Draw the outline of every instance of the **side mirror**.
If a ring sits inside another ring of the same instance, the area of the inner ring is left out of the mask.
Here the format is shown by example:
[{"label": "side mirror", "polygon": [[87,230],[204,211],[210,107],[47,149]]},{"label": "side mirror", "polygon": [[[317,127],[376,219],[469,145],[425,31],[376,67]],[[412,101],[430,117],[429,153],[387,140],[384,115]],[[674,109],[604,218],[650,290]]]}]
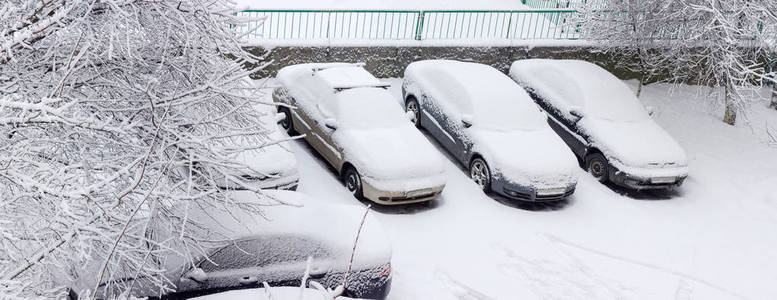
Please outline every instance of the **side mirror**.
[{"label": "side mirror", "polygon": [[464,127],[467,128],[471,127],[472,125],[472,116],[467,114],[466,115],[462,115],[461,121],[462,121]]},{"label": "side mirror", "polygon": [[335,119],[329,118],[327,120],[326,118],[324,125],[328,128],[333,129],[331,130],[336,130],[337,128],[337,123]]},{"label": "side mirror", "polygon": [[571,115],[577,118],[578,120],[583,118],[584,116],[584,115],[580,108],[575,106],[573,107],[571,107],[569,111],[570,115]]},{"label": "side mirror", "polygon": [[646,106],[645,108],[648,114],[651,116],[654,114],[654,108],[651,106]]}]

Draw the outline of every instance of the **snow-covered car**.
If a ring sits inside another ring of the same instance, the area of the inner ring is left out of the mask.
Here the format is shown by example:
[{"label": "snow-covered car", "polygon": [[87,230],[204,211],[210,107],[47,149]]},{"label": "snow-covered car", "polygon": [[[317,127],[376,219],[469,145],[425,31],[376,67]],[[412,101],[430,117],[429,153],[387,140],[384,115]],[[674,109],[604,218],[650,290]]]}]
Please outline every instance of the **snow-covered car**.
[{"label": "snow-covered car", "polygon": [[412,112],[415,125],[427,131],[462,164],[468,167],[471,178],[486,192],[492,191],[508,198],[533,201],[556,201],[573,194],[577,181],[577,168],[574,156],[547,124],[546,117],[533,102],[527,93],[506,75],[488,65],[446,60],[430,60],[412,63],[407,67],[403,84],[403,95],[407,112]]},{"label": "snow-covered car", "polygon": [[[258,104],[253,107],[260,115],[258,127],[263,131],[264,137],[260,139],[255,137],[239,136],[208,140],[209,145],[212,150],[227,156],[234,165],[213,165],[207,157],[192,157],[192,166],[195,172],[203,172],[218,187],[223,189],[238,190],[249,189],[253,190],[266,189],[296,190],[299,180],[299,175],[296,158],[287,142],[278,142],[287,138],[281,132],[278,127],[278,115],[274,106],[267,104]],[[190,170],[187,165],[174,170],[174,175],[179,176],[182,180],[189,177]],[[260,88],[255,82],[249,79],[244,79],[248,81],[248,86],[252,86],[256,89]],[[191,116],[193,120],[200,116]],[[179,155],[187,156],[183,153]]]},{"label": "snow-covered car", "polygon": [[[122,292],[132,283],[132,296],[143,297],[188,298],[231,290],[262,287],[265,281],[272,287],[289,286],[299,287],[307,269],[310,279],[329,289],[336,289],[345,282],[343,296],[382,300],[389,293],[391,281],[391,246],[379,221],[368,213],[360,230],[365,211],[362,206],[329,204],[298,192],[284,191],[264,191],[266,195],[288,205],[280,205],[252,191],[230,191],[231,202],[241,205],[229,206],[214,204],[210,207],[193,206],[180,213],[197,224],[197,228],[213,234],[213,241],[202,242],[198,245],[181,244],[179,250],[194,247],[193,257],[184,257],[180,254],[170,254],[163,258],[150,259],[148,263],[155,263],[166,272],[162,280],[174,292],[164,293],[149,283],[152,279],[135,277],[135,272],[128,270],[126,279],[113,277],[111,281],[125,283],[110,290],[103,285],[97,294],[102,298],[110,298]],[[94,286],[97,272],[89,272],[92,268],[87,266],[74,283],[75,291],[83,291]],[[146,233],[152,240],[162,242],[175,234],[165,227],[152,227]],[[262,213],[241,209],[250,206],[261,207]],[[354,251],[354,244],[358,234],[358,242]],[[142,247],[154,247],[152,242]],[[93,262],[103,262],[100,257]],[[350,270],[346,283],[345,275]],[[313,258],[308,265],[308,257]]]},{"label": "snow-covered car", "polygon": [[688,175],[687,157],[682,147],[650,117],[652,113],[639,100],[628,86],[606,70],[592,63],[575,60],[526,59],[514,62],[510,69],[510,76],[528,91],[538,104],[548,113],[551,126],[579,158],[586,170],[601,182],[609,181],[621,186],[637,190],[671,188],[680,186]]},{"label": "snow-covered car", "polygon": [[333,297],[330,292],[309,288],[302,289],[298,287],[272,287],[268,288],[235,290],[193,298],[190,300],[349,300],[354,298],[338,296],[339,297]]},{"label": "snow-covered car", "polygon": [[[273,189],[296,190],[299,180],[296,158],[286,142],[277,143],[285,138],[278,129],[275,107],[271,105],[258,105],[254,108],[259,110],[262,114],[260,127],[266,130],[266,145],[252,144],[240,138],[236,138],[219,146],[223,148],[242,148],[250,150],[241,151],[232,155],[233,159],[244,166],[233,173],[220,175],[211,171],[219,187],[230,189]],[[200,163],[205,169],[209,169],[207,162]]]},{"label": "snow-covered car", "polygon": [[358,198],[365,198],[380,204],[404,204],[432,200],[440,195],[445,185],[445,169],[442,156],[412,125],[407,114],[386,89],[388,85],[380,81],[358,64],[338,63],[289,65],[279,71],[277,77],[281,85],[273,94],[274,101],[289,106],[279,108],[289,121],[281,123],[291,133],[305,134],[305,139],[340,175],[346,187]]}]

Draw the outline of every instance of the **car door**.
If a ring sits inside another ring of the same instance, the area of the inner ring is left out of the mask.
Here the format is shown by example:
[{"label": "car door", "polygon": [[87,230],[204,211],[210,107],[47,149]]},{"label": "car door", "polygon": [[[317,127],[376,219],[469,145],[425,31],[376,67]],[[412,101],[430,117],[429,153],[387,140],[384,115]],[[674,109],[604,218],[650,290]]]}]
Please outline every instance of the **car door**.
[{"label": "car door", "polygon": [[305,76],[300,81],[301,91],[303,95],[299,95],[297,101],[298,110],[292,114],[295,121],[294,125],[298,132],[306,135],[305,140],[335,168],[339,168],[342,157],[341,152],[333,142],[331,136],[334,130],[326,127],[326,119],[319,108],[321,101],[330,100],[333,92],[327,85],[323,83],[314,76],[309,77]]},{"label": "car door", "polygon": [[575,121],[565,118],[561,112],[565,110],[568,112],[570,106],[560,105],[553,105],[546,99],[539,96],[534,92],[530,90],[526,90],[532,98],[548,116],[548,122],[550,126],[562,139],[578,157],[582,158],[586,153],[588,145],[587,138],[579,132]]},{"label": "car door", "polygon": [[465,128],[461,118],[471,110],[468,109],[469,101],[465,98],[460,96],[465,94],[457,84],[450,84],[456,82],[454,78],[440,74],[435,82],[440,83],[445,83],[444,87],[433,87],[430,91],[431,97],[427,97],[426,105],[429,106],[423,110],[432,112],[431,115],[434,119],[434,127],[440,131],[436,136],[442,145],[462,163],[466,163],[472,146],[471,140],[468,135],[469,130]]}]

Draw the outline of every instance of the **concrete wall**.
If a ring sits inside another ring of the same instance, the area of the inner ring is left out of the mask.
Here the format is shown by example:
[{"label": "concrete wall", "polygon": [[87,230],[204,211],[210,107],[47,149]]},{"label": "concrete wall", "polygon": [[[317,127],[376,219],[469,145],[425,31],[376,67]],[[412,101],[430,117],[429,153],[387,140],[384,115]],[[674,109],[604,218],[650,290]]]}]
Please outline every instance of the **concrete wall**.
[{"label": "concrete wall", "polygon": [[447,59],[477,62],[487,64],[507,72],[511,63],[517,59],[534,58],[579,59],[593,62],[609,70],[622,79],[638,78],[637,74],[626,69],[620,62],[629,61],[629,57],[618,57],[601,53],[594,48],[586,47],[537,47],[533,48],[521,47],[280,47],[267,50],[260,47],[246,47],[248,51],[256,55],[264,56],[264,62],[273,61],[266,68],[252,75],[253,78],[273,77],[280,68],[288,65],[311,62],[366,62],[366,69],[380,78],[397,77],[402,77],[406,66],[415,61],[431,59]]}]

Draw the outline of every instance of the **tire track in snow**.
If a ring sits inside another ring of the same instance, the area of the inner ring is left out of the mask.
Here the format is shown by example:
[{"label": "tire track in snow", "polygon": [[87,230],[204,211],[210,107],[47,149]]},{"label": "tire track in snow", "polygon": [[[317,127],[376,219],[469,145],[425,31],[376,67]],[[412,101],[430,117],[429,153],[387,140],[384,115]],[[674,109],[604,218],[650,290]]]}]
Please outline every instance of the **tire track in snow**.
[{"label": "tire track in snow", "polygon": [[[565,247],[569,247],[597,255],[614,260],[635,265],[665,273],[671,274],[686,280],[695,282],[719,291],[735,298],[742,299],[747,299],[746,297],[731,290],[698,277],[667,268],[623,257],[618,256],[602,251],[591,248],[567,241],[557,236],[551,234],[543,233],[543,235],[552,243],[561,248],[564,253],[571,258],[576,259],[576,257],[562,249]],[[677,295],[682,295],[687,294],[690,288],[686,282],[682,281],[677,291]]]},{"label": "tire track in snow", "polygon": [[494,250],[510,261],[501,267],[502,272],[508,276],[528,280],[528,288],[541,299],[629,299],[628,295],[633,289],[622,285],[598,274],[592,269],[572,258],[567,262],[561,262],[544,259],[530,259],[523,257],[501,244],[495,244]]}]

